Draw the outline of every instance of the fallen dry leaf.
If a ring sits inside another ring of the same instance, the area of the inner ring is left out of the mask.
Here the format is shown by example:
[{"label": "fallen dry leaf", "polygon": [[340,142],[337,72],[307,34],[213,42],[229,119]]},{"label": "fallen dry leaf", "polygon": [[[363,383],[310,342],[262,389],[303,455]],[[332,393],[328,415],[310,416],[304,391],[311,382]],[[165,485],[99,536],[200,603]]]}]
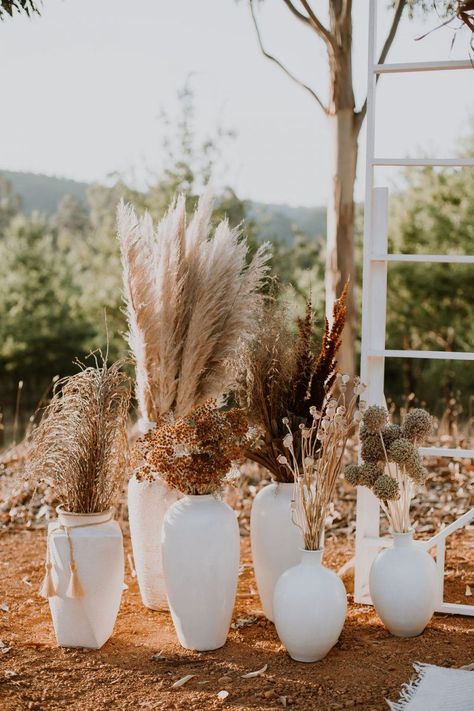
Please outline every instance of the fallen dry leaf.
[{"label": "fallen dry leaf", "polygon": [[217,697],[220,700],[224,700],[229,696],[229,692],[225,690],[222,690],[218,692]]},{"label": "fallen dry leaf", "polygon": [[256,671],[246,673],[246,674],[242,675],[242,678],[246,679],[253,678],[257,677],[265,673],[269,665],[265,664],[262,668]]},{"label": "fallen dry leaf", "polygon": [[188,681],[196,675],[192,674],[188,674],[180,679],[173,683],[171,688],[178,688],[182,686],[188,682]]},{"label": "fallen dry leaf", "polygon": [[9,612],[9,608],[8,604],[4,603],[1,603],[0,606],[0,610],[4,612]]},{"label": "fallen dry leaf", "polygon": [[279,699],[280,702],[283,707],[286,708],[287,706],[287,697],[285,696],[280,696]]},{"label": "fallen dry leaf", "polygon": [[23,583],[31,587],[32,587],[32,582],[27,578],[29,577],[25,576],[21,579]]},{"label": "fallen dry leaf", "polygon": [[465,594],[465,596],[469,597],[473,595],[471,588],[469,585],[466,585]]},{"label": "fallen dry leaf", "polygon": [[150,658],[151,661],[156,661],[160,660],[161,661],[165,659],[162,655],[162,650],[158,652],[151,655]]}]

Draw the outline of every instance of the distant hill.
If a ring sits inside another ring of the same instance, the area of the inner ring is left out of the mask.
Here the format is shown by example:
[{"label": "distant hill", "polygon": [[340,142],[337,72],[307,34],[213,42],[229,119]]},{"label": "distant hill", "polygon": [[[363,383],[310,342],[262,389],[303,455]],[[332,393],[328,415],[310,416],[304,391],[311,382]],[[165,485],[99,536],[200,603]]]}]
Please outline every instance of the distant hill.
[{"label": "distant hill", "polygon": [[[269,239],[288,245],[292,243],[294,236],[301,233],[317,239],[323,239],[326,234],[326,208],[322,207],[311,208],[305,207],[294,207],[284,204],[268,204],[251,201],[245,201],[247,217],[257,223],[259,235],[262,240]],[[4,176],[10,182],[15,193],[21,197],[23,210],[27,215],[36,210],[47,215],[52,215],[56,210],[61,198],[68,194],[73,196],[79,201],[85,203],[87,189],[90,184],[69,179],[53,177],[41,174],[0,170],[0,175]]]},{"label": "distant hill", "polygon": [[53,177],[41,174],[35,174],[27,172],[17,172],[0,170],[0,174],[10,182],[15,193],[21,197],[23,213],[30,214],[36,210],[45,214],[50,215],[55,212],[62,197],[67,194],[72,195],[81,202],[85,203],[88,184],[69,179]]}]

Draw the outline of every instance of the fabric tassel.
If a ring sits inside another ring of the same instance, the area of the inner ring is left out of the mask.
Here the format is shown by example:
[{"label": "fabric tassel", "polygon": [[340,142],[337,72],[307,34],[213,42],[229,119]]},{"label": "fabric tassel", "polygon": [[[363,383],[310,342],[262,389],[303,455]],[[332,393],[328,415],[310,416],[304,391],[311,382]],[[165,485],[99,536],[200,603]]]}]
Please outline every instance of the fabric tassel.
[{"label": "fabric tassel", "polygon": [[45,566],[46,571],[41,587],[39,591],[40,596],[47,599],[56,595],[57,593],[54,583],[52,575],[52,564],[48,561]]},{"label": "fabric tassel", "polygon": [[66,593],[66,597],[74,599],[83,597],[85,593],[81,583],[78,576],[77,567],[75,563],[70,563],[70,571],[71,573],[68,587]]}]

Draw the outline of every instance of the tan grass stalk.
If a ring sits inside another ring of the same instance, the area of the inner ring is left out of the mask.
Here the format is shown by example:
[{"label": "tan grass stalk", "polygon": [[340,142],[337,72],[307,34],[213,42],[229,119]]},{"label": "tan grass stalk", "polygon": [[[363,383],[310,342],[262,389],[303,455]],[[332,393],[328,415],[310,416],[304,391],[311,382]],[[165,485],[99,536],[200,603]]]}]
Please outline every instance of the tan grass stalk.
[{"label": "tan grass stalk", "polygon": [[263,244],[247,266],[248,246],[236,230],[230,228],[226,220],[222,221],[211,236],[212,197],[207,191],[199,201],[191,222],[186,225],[185,200],[182,195],[176,199],[165,216],[152,233],[149,217],[138,219],[132,209],[121,204],[118,209],[118,233],[121,247],[124,278],[124,290],[129,326],[128,341],[136,363],[137,397],[142,417],[154,421],[170,412],[178,417],[210,398],[217,398],[230,387],[233,372],[228,363],[236,358],[241,344],[253,334],[255,322],[262,305],[260,290],[268,270],[269,246]]},{"label": "tan grass stalk", "polygon": [[106,511],[116,502],[122,492],[128,458],[127,417],[132,384],[118,362],[109,367],[104,363],[100,365],[96,362],[95,367],[86,367],[76,374],[58,381],[55,385],[52,400],[45,410],[39,425],[33,433],[27,461],[27,473],[32,480],[49,482],[54,488],[61,503],[67,511],[79,513],[90,513]]}]

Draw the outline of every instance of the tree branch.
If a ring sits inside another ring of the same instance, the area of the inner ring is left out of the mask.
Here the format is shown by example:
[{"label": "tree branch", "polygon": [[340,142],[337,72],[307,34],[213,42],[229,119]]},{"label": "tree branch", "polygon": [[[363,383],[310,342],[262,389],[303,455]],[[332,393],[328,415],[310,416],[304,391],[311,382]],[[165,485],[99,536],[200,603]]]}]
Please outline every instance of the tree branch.
[{"label": "tree branch", "polygon": [[300,80],[285,67],[281,61],[271,54],[266,51],[263,44],[257,20],[254,11],[253,0],[248,0],[248,2],[252,19],[255,29],[259,47],[263,55],[282,69],[282,71],[298,85],[308,91],[317,102],[323,111],[327,114],[328,110],[314,90],[309,86]]},{"label": "tree branch", "polygon": [[302,13],[292,4],[291,0],[283,0],[283,1],[293,15],[306,25],[311,25],[309,17],[308,17]]},{"label": "tree branch", "polygon": [[309,21],[315,30],[326,42],[330,46],[334,49],[337,47],[335,38],[333,36],[329,31],[319,20],[306,0],[299,0],[307,12]]},{"label": "tree branch", "polygon": [[[404,9],[406,5],[406,0],[398,0],[391,26],[383,46],[378,60],[378,64],[383,64],[387,56],[395,38]],[[367,98],[366,98],[360,110],[356,115],[356,128],[358,133],[364,120],[367,110]],[[380,75],[376,75],[376,81],[378,82]]]}]

